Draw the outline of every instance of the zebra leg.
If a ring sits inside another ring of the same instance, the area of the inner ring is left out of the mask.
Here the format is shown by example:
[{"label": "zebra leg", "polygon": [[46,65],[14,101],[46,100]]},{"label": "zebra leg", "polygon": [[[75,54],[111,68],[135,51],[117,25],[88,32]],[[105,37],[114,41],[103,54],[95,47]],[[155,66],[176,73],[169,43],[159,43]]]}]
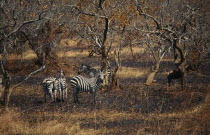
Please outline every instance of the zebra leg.
[{"label": "zebra leg", "polygon": [[74,103],[76,103],[77,102],[76,97],[76,93],[73,93]]},{"label": "zebra leg", "polygon": [[76,95],[77,103],[80,104],[79,100],[78,99],[78,92]]},{"label": "zebra leg", "polygon": [[47,100],[46,99],[46,93],[44,91],[44,94],[45,104]]},{"label": "zebra leg", "polygon": [[54,100],[53,93],[51,91],[50,95],[52,103]]},{"label": "zebra leg", "polygon": [[76,90],[73,94],[74,99],[74,103],[78,103],[79,104],[78,96],[78,92]]},{"label": "zebra leg", "polygon": [[76,99],[77,95],[76,91],[75,89],[73,93],[74,103],[77,103],[77,97]]},{"label": "zebra leg", "polygon": [[61,94],[62,92],[62,100],[64,103],[64,91],[63,88]]},{"label": "zebra leg", "polygon": [[65,97],[67,101],[67,87],[65,91]]},{"label": "zebra leg", "polygon": [[74,103],[78,103],[79,105],[78,94],[79,93],[74,93]]},{"label": "zebra leg", "polygon": [[60,96],[60,100],[63,101],[63,92],[61,88],[59,91]]},{"label": "zebra leg", "polygon": [[94,94],[94,103],[96,103],[96,91],[92,94]]},{"label": "zebra leg", "polygon": [[59,88],[59,98],[61,101],[62,95],[61,90]]},{"label": "zebra leg", "polygon": [[57,91],[55,90],[54,94],[55,92],[54,98],[55,103],[56,101],[57,95]]}]

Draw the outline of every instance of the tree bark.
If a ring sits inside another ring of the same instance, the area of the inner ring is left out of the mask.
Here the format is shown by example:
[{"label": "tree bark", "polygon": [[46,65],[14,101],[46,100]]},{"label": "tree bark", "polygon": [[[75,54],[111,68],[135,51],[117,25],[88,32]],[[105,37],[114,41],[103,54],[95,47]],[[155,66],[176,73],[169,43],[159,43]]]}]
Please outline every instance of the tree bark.
[{"label": "tree bark", "polygon": [[[177,66],[178,70],[180,70],[181,74],[182,74],[181,79],[181,86],[183,90],[185,87],[185,71],[186,61],[184,55],[183,49],[179,46],[178,45],[176,40],[174,40],[174,46],[175,50],[180,54],[178,56],[180,57],[180,61],[177,63],[174,64]],[[173,54],[176,55],[178,54]]]},{"label": "tree bark", "polygon": [[3,97],[3,103],[6,109],[7,107],[8,109],[9,97],[9,91],[11,83],[11,79],[7,71],[5,70],[3,61],[0,61],[0,70],[3,75],[3,83],[5,86],[4,90],[3,94],[4,92]]},{"label": "tree bark", "polygon": [[5,86],[4,93],[4,97],[3,101],[5,109],[6,108],[8,108],[10,97],[9,91],[10,93],[9,89],[10,91],[11,81],[10,83],[11,80],[9,76],[7,76],[3,78],[7,78],[5,80]]},{"label": "tree bark", "polygon": [[152,80],[153,81],[155,76],[159,69],[160,65],[160,61],[157,61],[154,69],[152,69],[152,71],[148,77],[145,84],[148,86],[150,86],[152,84]]},{"label": "tree bark", "polygon": [[105,26],[103,36],[103,40],[101,49],[102,55],[102,65],[101,70],[104,71],[105,71],[105,78],[104,85],[108,85],[108,81],[107,68],[107,54],[108,56],[106,48],[107,40],[107,35],[109,27],[108,20],[108,18],[104,18],[105,22]]},{"label": "tree bark", "polygon": [[107,35],[109,26],[108,25],[108,18],[103,19],[105,20],[105,27],[103,35],[103,40],[101,49],[102,53],[102,70],[105,70],[107,65],[107,55],[106,46],[107,42],[106,44],[107,40]]},{"label": "tree bark", "polygon": [[2,92],[3,92],[2,85],[2,78],[0,78],[0,102],[1,102],[3,98],[2,95],[3,95]]}]

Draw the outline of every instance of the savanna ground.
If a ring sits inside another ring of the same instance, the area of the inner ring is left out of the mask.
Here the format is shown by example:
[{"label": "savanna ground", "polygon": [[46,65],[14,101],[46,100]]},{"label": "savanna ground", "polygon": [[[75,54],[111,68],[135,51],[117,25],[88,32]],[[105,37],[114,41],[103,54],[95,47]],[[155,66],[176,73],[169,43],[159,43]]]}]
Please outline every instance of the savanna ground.
[{"label": "savanna ground", "polygon": [[[4,111],[1,108],[0,119],[0,134],[5,135],[22,134],[20,135],[37,134],[61,135],[70,134],[88,134],[92,135],[97,134],[108,134],[112,135],[117,134],[134,134],[145,135],[149,134],[168,135],[175,135],[179,134],[188,135],[205,135],[210,133],[209,114],[210,110],[209,106],[210,98],[209,86],[210,82],[210,76],[209,64],[202,67],[201,72],[197,75],[192,73],[187,76],[187,86],[183,91],[179,85],[179,81],[173,81],[173,85],[170,90],[166,88],[166,71],[174,67],[171,59],[164,59],[161,65],[162,69],[155,77],[156,82],[148,89],[143,85],[150,70],[151,62],[143,55],[138,55],[142,49],[137,48],[133,48],[136,58],[134,61],[129,48],[124,48],[122,52],[122,67],[119,72],[120,80],[120,89],[102,90],[98,91],[97,96],[97,103],[94,105],[92,98],[94,96],[86,93],[79,93],[80,105],[74,104],[72,100],[72,91],[70,87],[69,88],[67,101],[63,102],[56,102],[50,103],[50,98],[45,104],[41,84],[44,77],[52,76],[57,77],[59,72],[59,68],[51,62],[45,70],[32,77],[19,87],[14,90],[11,96],[9,111]],[[65,73],[68,82],[69,78],[77,74],[77,66],[81,63],[85,63],[93,66],[99,69],[100,61],[100,57],[96,56],[92,57],[88,57],[88,48],[82,45],[77,45],[77,40],[63,40],[61,43],[62,46],[56,51],[58,55],[59,65]],[[12,55],[9,63],[11,71],[15,71],[12,76],[13,84],[20,82],[24,78],[23,74],[29,73],[38,68],[31,60],[35,62],[35,56],[30,50],[21,56]]]}]

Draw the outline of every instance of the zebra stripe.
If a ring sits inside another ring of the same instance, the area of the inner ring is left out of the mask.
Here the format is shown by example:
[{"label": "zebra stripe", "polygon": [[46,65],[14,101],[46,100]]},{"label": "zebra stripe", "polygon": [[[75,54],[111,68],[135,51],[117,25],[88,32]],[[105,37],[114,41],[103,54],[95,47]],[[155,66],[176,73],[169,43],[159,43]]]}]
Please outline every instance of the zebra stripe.
[{"label": "zebra stripe", "polygon": [[92,67],[85,64],[81,64],[78,71],[78,74],[84,73],[88,75],[90,77],[94,77],[99,74],[100,71],[96,69],[92,68]]},{"label": "zebra stripe", "polygon": [[73,95],[74,101],[75,103],[79,103],[78,96],[79,92],[91,92],[89,93],[94,94],[94,103],[95,101],[96,92],[100,87],[100,83],[101,83],[103,79],[103,75],[104,76],[102,72],[100,72],[96,77],[90,78],[89,79],[79,75],[80,76],[78,76],[71,78],[70,82],[71,86],[73,89]]},{"label": "zebra stripe", "polygon": [[60,100],[64,101],[64,98],[67,99],[67,85],[65,76],[63,71],[61,69],[59,76],[55,81],[55,89],[59,92],[60,96]]},{"label": "zebra stripe", "polygon": [[44,95],[45,103],[46,101],[46,96],[49,95],[50,95],[50,96],[52,100],[52,101],[56,101],[56,97],[57,89],[55,89],[55,82],[56,78],[52,77],[48,77],[50,78],[45,78],[42,83]]},{"label": "zebra stripe", "polygon": [[[98,73],[99,75],[100,70],[95,69],[90,66],[85,64],[81,64],[78,71],[78,74],[84,73],[88,75],[90,77],[95,77]],[[111,66],[109,66],[107,65],[106,71],[107,69],[106,73],[108,84],[111,84],[112,82],[112,74],[113,72]]]},{"label": "zebra stripe", "polygon": [[66,79],[62,71],[61,74],[60,74],[58,79],[57,79],[53,77],[45,78],[42,83],[43,87],[43,89],[45,101],[46,103],[46,96],[49,95],[50,95],[50,96],[52,100],[52,101],[56,101],[57,96],[57,92],[59,92],[60,96],[60,98],[63,102],[65,97],[66,100],[67,98],[67,86]]},{"label": "zebra stripe", "polygon": [[61,98],[63,102],[65,97],[66,100],[67,98],[67,86],[66,79],[64,78],[59,78],[55,81],[57,81],[57,88],[60,94],[60,100]]}]

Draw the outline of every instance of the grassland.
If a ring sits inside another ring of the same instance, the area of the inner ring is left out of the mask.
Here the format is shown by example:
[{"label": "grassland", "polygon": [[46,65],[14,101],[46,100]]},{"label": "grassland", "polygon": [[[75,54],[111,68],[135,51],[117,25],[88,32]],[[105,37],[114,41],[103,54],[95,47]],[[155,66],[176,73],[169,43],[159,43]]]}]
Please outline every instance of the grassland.
[{"label": "grassland", "polygon": [[[82,92],[78,97],[82,104],[77,105],[72,102],[72,92],[69,86],[68,100],[64,102],[44,103],[42,89],[40,84],[43,78],[47,76],[57,76],[59,68],[53,65],[48,65],[44,71],[32,77],[12,92],[9,110],[0,109],[0,134],[5,135],[83,135],[98,135],[102,134],[119,135],[123,134],[140,135],[188,135],[207,135],[210,131],[209,127],[210,113],[209,104],[210,106],[209,77],[199,76],[193,74],[188,77],[186,90],[182,90],[176,81],[171,89],[166,89],[166,75],[164,71],[159,72],[155,78],[156,82],[151,86],[149,90],[145,88],[143,84],[151,66],[150,62],[143,58],[141,59],[133,60],[132,55],[129,48],[124,48],[122,52],[123,57],[122,64],[119,74],[121,85],[121,89],[113,89],[105,91],[101,90],[97,92],[97,103],[93,105],[92,100],[93,96]],[[98,68],[100,57],[96,56],[92,57],[88,57],[88,48],[81,45],[77,45],[77,40],[62,40],[61,47],[56,50],[58,56],[59,64],[66,74],[67,80],[78,73],[75,67],[82,63],[86,63]],[[36,58],[32,51],[29,50],[21,56],[10,55],[10,70],[18,69],[17,72],[12,73],[12,78],[13,84],[20,82],[24,77],[23,75],[37,67],[31,62]],[[172,66],[170,59],[165,59],[161,66],[168,67]],[[134,48],[134,55],[138,55],[138,52],[143,50],[140,48]],[[207,69],[204,74],[209,74]]]}]

